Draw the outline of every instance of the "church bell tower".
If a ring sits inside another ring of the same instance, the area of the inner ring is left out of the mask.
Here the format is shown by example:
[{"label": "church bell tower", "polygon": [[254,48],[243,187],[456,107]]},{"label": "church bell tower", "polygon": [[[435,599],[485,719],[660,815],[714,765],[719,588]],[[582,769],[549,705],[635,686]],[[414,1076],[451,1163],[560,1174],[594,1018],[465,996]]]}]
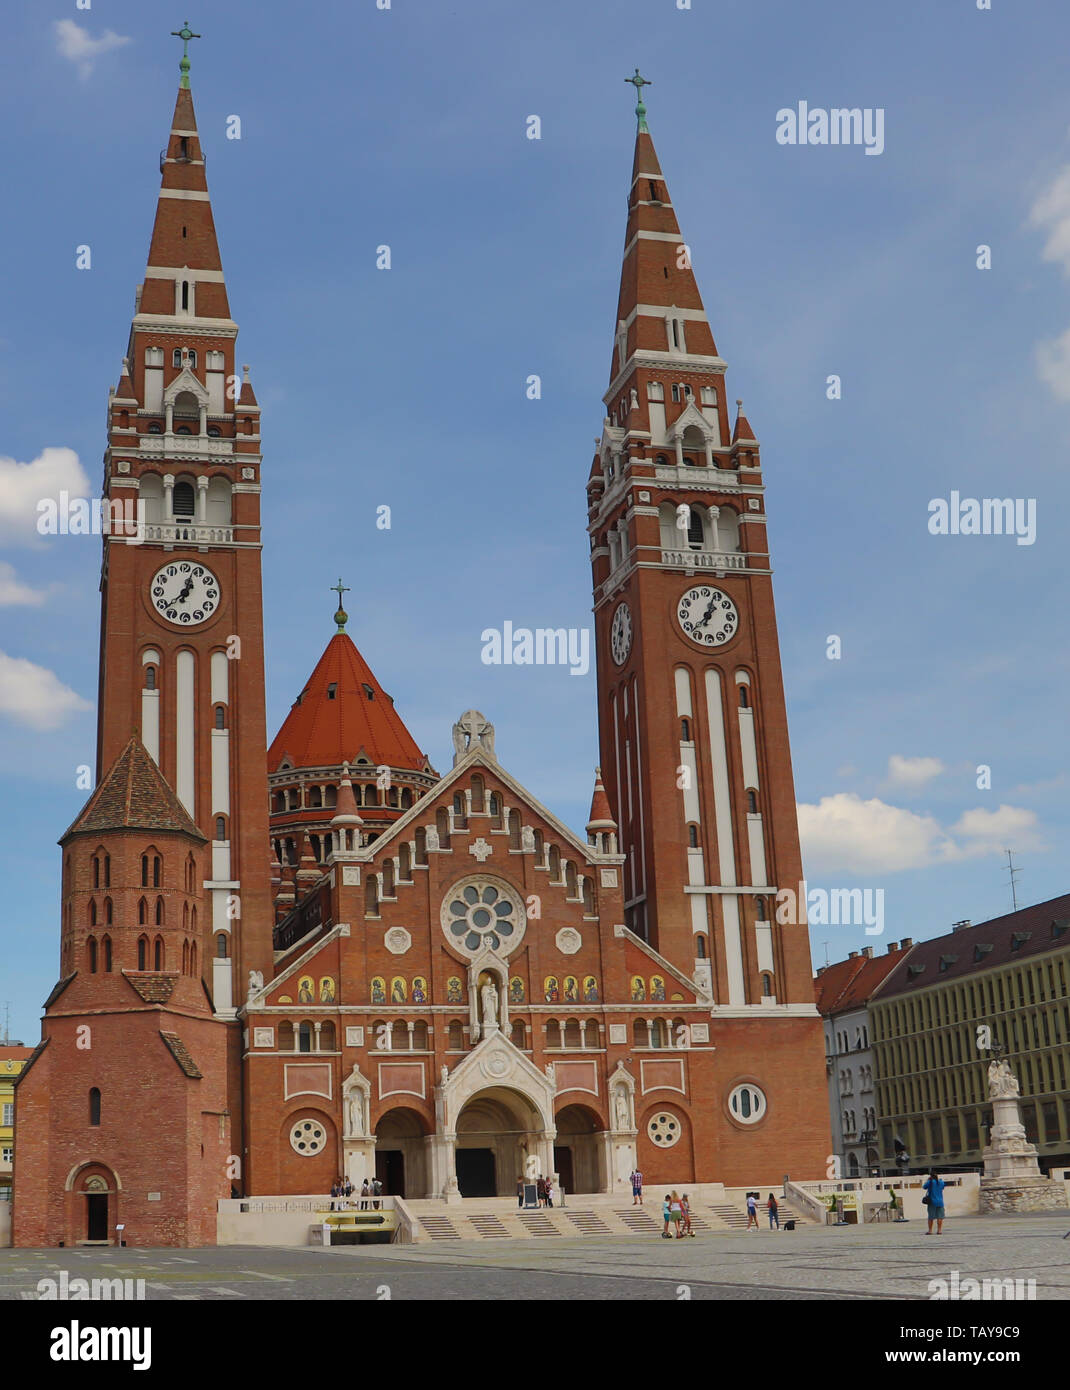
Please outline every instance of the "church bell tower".
[{"label": "church bell tower", "polygon": [[[104,462],[104,494],[112,517],[126,519],[104,538],[97,760],[99,780],[135,732],[208,842],[204,974],[219,1016],[233,1016],[248,970],[270,971],[272,955],[261,582],[259,408],[247,374],[236,366],[237,323],[231,318],[184,52],[180,87],[161,165],[162,178],[144,281],[139,287],[121,379],[109,399],[109,436]],[[196,36],[186,27],[179,34],[185,45]]]},{"label": "church bell tower", "polygon": [[626,925],[691,976],[707,981],[718,1009],[754,1016],[790,1005],[812,1007],[813,993],[806,925],[777,925],[775,907],[778,888],[799,889],[801,861],[766,527],[766,494],[758,442],[739,402],[731,422],[725,374],[649,129],[637,69],[638,120],[605,420],[588,485],[599,698],[601,766],[611,805],[621,828]]}]

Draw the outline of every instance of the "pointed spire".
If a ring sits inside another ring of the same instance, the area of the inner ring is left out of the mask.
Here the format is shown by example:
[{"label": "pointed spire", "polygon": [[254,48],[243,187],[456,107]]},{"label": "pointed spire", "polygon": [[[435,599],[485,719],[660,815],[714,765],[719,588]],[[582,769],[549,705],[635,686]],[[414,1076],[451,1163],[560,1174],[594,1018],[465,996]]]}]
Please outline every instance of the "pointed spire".
[{"label": "pointed spire", "polygon": [[635,111],[637,119],[637,128],[638,132],[648,133],[648,128],[646,122],[646,107],[642,98],[642,90],[645,85],[653,85],[650,81],[641,77],[639,68],[636,67],[633,76],[625,79],[625,81],[635,86],[637,94],[637,105]]},{"label": "pointed spire", "polygon": [[131,377],[129,359],[125,357],[122,360],[122,366],[120,379],[112,400],[112,404],[136,404],[135,389]]},{"label": "pointed spire", "polygon": [[336,813],[331,822],[332,826],[352,825],[361,826],[365,823],[359,814],[351,782],[349,765],[347,761],[343,765],[343,776],[337,792]]},{"label": "pointed spire", "polygon": [[595,770],[595,783],[589,820],[586,827],[588,832],[592,832],[617,829],[616,823],[612,816],[607,795],[602,781],[601,770],[599,766]]},{"label": "pointed spire", "polygon": [[737,408],[737,416],[732,437],[732,443],[734,444],[740,441],[756,441],[756,437],[752,428],[743,411],[743,404],[742,399],[737,398],[736,402]]},{"label": "pointed spire", "polygon": [[100,781],[77,818],[60,839],[62,845],[72,834],[118,830],[138,829],[159,833],[181,833],[203,843],[206,838],[191,818],[153,759],[135,733]]},{"label": "pointed spire", "polygon": [[348,619],[348,615],[343,607],[342,600],[342,594],[349,591],[349,586],[344,586],[340,577],[335,586],[331,586],[332,591],[338,592],[338,603],[334,618],[339,632],[344,633]]},{"label": "pointed spire", "polygon": [[190,64],[188,46],[189,40],[200,38],[201,35],[194,33],[190,28],[187,19],[183,24],[183,28],[178,31],[171,31],[172,35],[183,39],[183,55],[180,61],[180,88],[189,90],[190,85],[189,78]]},{"label": "pointed spire", "polygon": [[243,364],[243,382],[241,392],[237,403],[242,406],[257,406],[258,402],[251,384],[250,377],[250,368],[248,364]]}]

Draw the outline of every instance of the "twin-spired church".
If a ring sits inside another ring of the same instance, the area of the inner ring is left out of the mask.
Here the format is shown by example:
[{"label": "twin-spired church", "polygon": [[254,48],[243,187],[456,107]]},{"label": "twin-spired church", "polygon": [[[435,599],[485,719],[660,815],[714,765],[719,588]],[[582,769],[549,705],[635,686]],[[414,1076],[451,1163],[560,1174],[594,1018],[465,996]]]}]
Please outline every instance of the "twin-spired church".
[{"label": "twin-spired church", "polygon": [[[551,1173],[567,1193],[625,1192],[636,1165],[655,1189],[712,1181],[765,1188],[783,1177],[823,1176],[830,1147],[822,1032],[814,1001],[806,926],[776,923],[775,895],[803,879],[774,606],[759,444],[742,409],[730,410],[720,358],[640,101],[602,435],[586,482],[600,741],[588,824],[569,828],[553,814],[554,786],[526,789],[500,760],[493,723],[472,708],[442,728],[443,771],[417,745],[384,687],[392,652],[375,652],[376,675],[350,633],[341,581],[307,680],[270,742],[266,730],[260,565],[274,561],[261,539],[262,423],[248,369],[241,366],[184,59],[148,255],[118,384],[109,394],[103,494],[110,505],[141,506],[140,544],[114,532],[103,539],[97,786],[63,837],[59,975],[45,1003],[41,1042],[18,1080],[14,1239],[26,1247],[111,1239],[118,1223],[135,1246],[212,1244],[221,1197],[326,1193],[336,1175],[379,1176],[391,1195],[448,1199],[515,1193],[518,1174]],[[528,735],[497,710],[502,753]]]}]

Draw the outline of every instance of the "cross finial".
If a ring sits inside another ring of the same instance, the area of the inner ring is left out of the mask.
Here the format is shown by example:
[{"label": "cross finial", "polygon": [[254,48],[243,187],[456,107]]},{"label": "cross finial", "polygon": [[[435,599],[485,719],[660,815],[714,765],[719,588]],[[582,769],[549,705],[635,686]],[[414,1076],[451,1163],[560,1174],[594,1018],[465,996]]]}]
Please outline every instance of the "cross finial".
[{"label": "cross finial", "polygon": [[340,577],[336,586],[329,586],[331,590],[338,593],[338,606],[335,615],[335,621],[338,627],[339,632],[344,632],[348,616],[343,607],[342,602],[342,593],[350,591],[349,586],[344,586]]},{"label": "cross finial", "polygon": [[650,80],[642,78],[638,66],[632,76],[624,80],[635,87],[637,92],[637,99],[636,114],[638,122],[638,131],[648,133],[648,128],[646,124],[646,108],[643,101],[642,92],[643,86],[652,85]]},{"label": "cross finial", "polygon": [[190,65],[188,53],[188,42],[193,39],[202,37],[190,29],[188,20],[184,20],[183,28],[178,31],[171,31],[172,35],[183,40],[184,48],[180,66],[181,77],[179,86],[186,89],[190,87],[189,77]]}]

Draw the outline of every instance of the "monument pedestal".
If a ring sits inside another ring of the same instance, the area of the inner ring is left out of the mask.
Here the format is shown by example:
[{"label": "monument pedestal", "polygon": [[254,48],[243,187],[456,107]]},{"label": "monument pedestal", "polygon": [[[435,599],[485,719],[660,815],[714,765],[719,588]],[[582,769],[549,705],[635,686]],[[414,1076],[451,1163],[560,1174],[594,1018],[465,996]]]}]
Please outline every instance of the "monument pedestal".
[{"label": "monument pedestal", "polygon": [[[1066,1209],[1068,1205],[1066,1185],[1049,1179],[1040,1174],[1036,1147],[1028,1141],[1020,1117],[1016,1083],[1012,1094],[991,1095],[994,1119],[989,1144],[983,1151],[984,1171],[980,1184],[979,1213],[984,1214],[1011,1212],[1036,1212]],[[990,1069],[990,1085],[994,1070]]]}]

